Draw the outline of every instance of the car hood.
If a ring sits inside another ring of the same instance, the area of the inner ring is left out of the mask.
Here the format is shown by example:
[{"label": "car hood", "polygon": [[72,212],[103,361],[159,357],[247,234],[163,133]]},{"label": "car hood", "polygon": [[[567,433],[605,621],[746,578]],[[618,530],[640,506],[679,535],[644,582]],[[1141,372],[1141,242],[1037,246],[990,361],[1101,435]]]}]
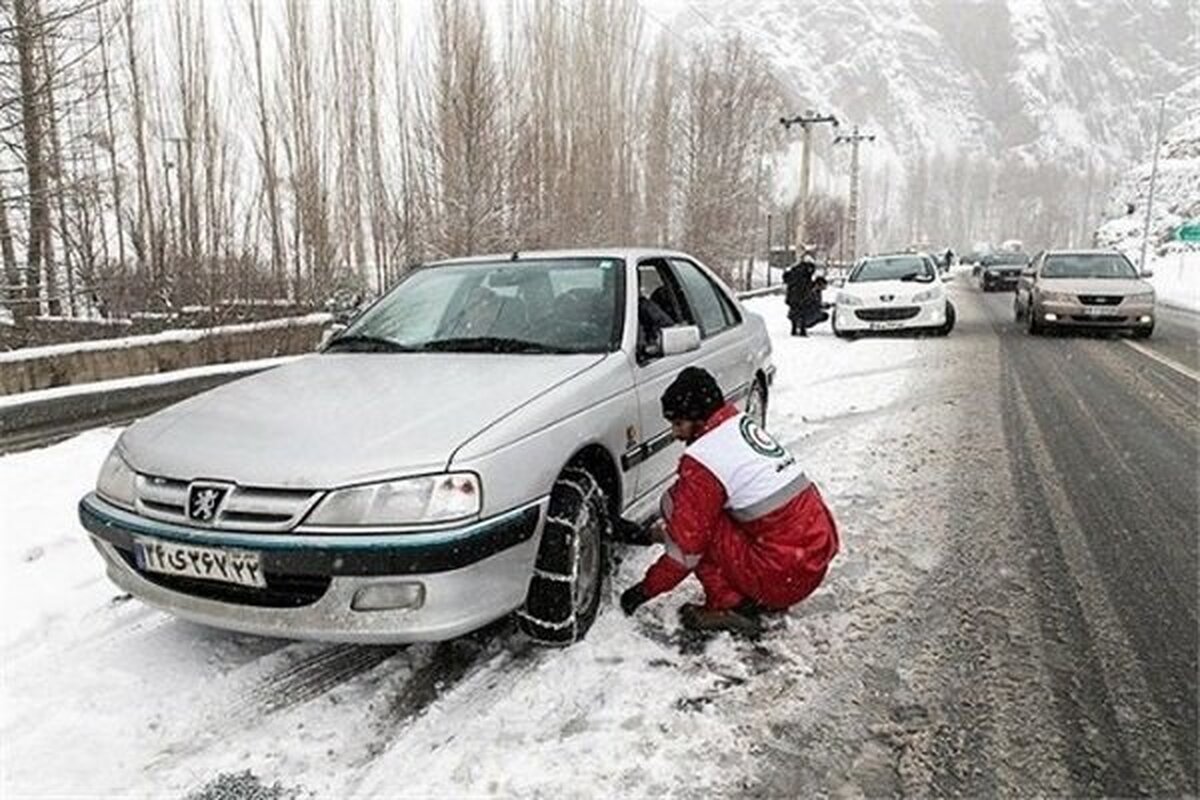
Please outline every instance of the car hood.
[{"label": "car hood", "polygon": [[[934,282],[927,283],[893,280],[891,281],[872,281],[846,284],[842,291],[868,302],[876,303],[907,302],[916,294],[935,288],[941,288],[941,284]],[[893,298],[890,300],[882,300],[884,296]]]},{"label": "car hood", "polygon": [[183,480],[203,478],[264,487],[323,488],[444,469],[455,449],[505,415],[602,361],[604,355],[394,354],[354,353],[317,355],[225,385],[185,401],[135,423],[121,436],[120,447],[131,467],[140,472]]},{"label": "car hood", "polygon": [[1043,278],[1039,280],[1039,285],[1046,290],[1074,294],[1124,295],[1149,292],[1153,291],[1153,287],[1148,282],[1138,279],[1115,279]]}]

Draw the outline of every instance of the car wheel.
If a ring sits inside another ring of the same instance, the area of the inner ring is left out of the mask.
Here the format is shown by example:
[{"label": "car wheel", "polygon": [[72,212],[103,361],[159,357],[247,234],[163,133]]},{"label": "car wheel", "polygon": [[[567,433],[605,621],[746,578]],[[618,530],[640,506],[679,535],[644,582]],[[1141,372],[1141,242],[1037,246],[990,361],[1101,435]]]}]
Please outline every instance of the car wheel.
[{"label": "car wheel", "polygon": [[747,401],[745,413],[762,428],[766,428],[768,404],[768,396],[766,387],[760,379],[756,378],[753,384]]},{"label": "car wheel", "polygon": [[946,320],[944,324],[935,330],[936,335],[941,336],[947,336],[954,328],[956,321],[956,310],[954,306],[951,302],[947,301],[945,310],[946,316]]},{"label": "car wheel", "polygon": [[1036,336],[1042,335],[1045,329],[1043,325],[1038,319],[1037,309],[1033,306],[1031,301],[1030,306],[1026,308],[1025,313],[1027,320],[1027,327],[1029,334]]},{"label": "car wheel", "polygon": [[1155,326],[1151,325],[1145,327],[1137,328],[1132,331],[1132,337],[1136,339],[1147,339],[1151,337]]},{"label": "car wheel", "polygon": [[840,329],[837,323],[837,313],[836,310],[832,318],[831,325],[835,337],[848,340],[852,340],[857,337],[855,333]]},{"label": "car wheel", "polygon": [[611,532],[611,520],[605,491],[588,471],[568,467],[557,480],[552,490],[540,546],[524,607],[518,613],[520,628],[540,644],[560,646],[569,645],[583,638],[596,618],[600,602],[606,562],[605,548]]}]

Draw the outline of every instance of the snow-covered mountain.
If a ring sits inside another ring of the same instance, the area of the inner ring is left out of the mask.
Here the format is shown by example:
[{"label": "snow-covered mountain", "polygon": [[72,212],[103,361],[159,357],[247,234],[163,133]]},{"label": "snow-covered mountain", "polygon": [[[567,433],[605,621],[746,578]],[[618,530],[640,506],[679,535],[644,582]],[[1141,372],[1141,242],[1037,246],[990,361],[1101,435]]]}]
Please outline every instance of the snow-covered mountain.
[{"label": "snow-covered mountain", "polygon": [[[1150,245],[1152,254],[1162,254],[1169,250],[1184,248],[1184,244],[1173,242],[1173,234],[1183,222],[1200,220],[1200,78],[1196,78],[1178,94],[1182,102],[1192,109],[1192,113],[1166,131],[1160,153],[1150,225]],[[1152,169],[1152,157],[1148,157],[1124,174],[1111,193],[1105,208],[1107,220],[1096,233],[1096,241],[1100,246],[1121,248],[1135,258],[1139,258]],[[1191,245],[1190,249],[1200,249],[1197,245]]]},{"label": "snow-covered mountain", "polygon": [[807,106],[830,112],[882,135],[878,146],[910,162],[916,153],[957,153],[1015,157],[1027,164],[1051,162],[1065,168],[1122,167],[1146,151],[1156,93],[1174,90],[1195,74],[1200,43],[1200,5],[1190,0],[795,0],[690,0],[676,12],[680,29],[698,35],[731,28],[742,32],[774,63],[783,82],[794,95],[798,111]]}]

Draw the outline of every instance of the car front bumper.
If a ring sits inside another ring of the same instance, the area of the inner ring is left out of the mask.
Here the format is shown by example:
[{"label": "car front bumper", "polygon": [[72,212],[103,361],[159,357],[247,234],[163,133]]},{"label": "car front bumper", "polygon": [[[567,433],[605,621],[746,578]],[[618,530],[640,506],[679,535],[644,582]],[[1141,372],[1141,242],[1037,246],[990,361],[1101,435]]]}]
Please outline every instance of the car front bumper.
[{"label": "car front bumper", "polygon": [[[106,563],[108,578],[135,597],[184,619],[219,628],[281,638],[366,643],[392,643],[448,640],[479,628],[519,608],[524,601],[542,531],[548,498],[470,525],[454,529],[362,535],[268,534],[198,529],[151,520],[107,503],[93,493],[80,500],[79,517]],[[267,586],[263,591],[195,579],[161,575],[140,569],[133,556],[133,539],[258,552]],[[422,601],[414,607],[356,611],[351,604],[364,588],[387,584],[419,584]]]},{"label": "car front bumper", "polygon": [[1154,326],[1155,316],[1154,303],[1126,301],[1114,306],[1102,306],[1086,305],[1079,302],[1041,301],[1034,310],[1038,321],[1045,325],[1054,325],[1105,328],[1147,328]]},{"label": "car front bumper", "polygon": [[836,309],[836,326],[838,331],[855,332],[901,330],[942,327],[946,321],[946,298],[921,303],[896,303],[885,305],[850,306],[840,303]]}]

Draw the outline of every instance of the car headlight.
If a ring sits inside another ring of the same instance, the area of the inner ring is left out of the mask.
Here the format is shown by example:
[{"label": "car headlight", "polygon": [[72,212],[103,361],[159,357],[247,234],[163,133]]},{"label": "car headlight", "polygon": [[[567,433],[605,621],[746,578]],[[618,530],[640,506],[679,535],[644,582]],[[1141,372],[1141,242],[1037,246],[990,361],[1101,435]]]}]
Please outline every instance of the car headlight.
[{"label": "car headlight", "polygon": [[1069,293],[1050,291],[1042,291],[1040,297],[1041,301],[1065,303],[1075,302],[1075,296]]},{"label": "car headlight", "polygon": [[331,491],[317,506],[304,524],[341,527],[442,523],[463,520],[477,516],[481,510],[481,489],[478,477],[470,473],[451,473],[404,479]]},{"label": "car headlight", "polygon": [[912,302],[917,303],[922,303],[937,300],[942,296],[942,290],[939,288],[934,288],[913,294]]},{"label": "car headlight", "polygon": [[1126,296],[1125,300],[1134,303],[1153,303],[1155,298],[1155,292],[1145,292]]},{"label": "car headlight", "polygon": [[96,487],[97,494],[105,500],[119,506],[131,509],[135,506],[136,494],[135,489],[136,475],[120,455],[115,446],[110,452],[103,464],[100,471]]},{"label": "car headlight", "polygon": [[853,306],[862,305],[863,301],[854,295],[846,292],[840,292],[837,296],[837,303],[840,305]]}]

